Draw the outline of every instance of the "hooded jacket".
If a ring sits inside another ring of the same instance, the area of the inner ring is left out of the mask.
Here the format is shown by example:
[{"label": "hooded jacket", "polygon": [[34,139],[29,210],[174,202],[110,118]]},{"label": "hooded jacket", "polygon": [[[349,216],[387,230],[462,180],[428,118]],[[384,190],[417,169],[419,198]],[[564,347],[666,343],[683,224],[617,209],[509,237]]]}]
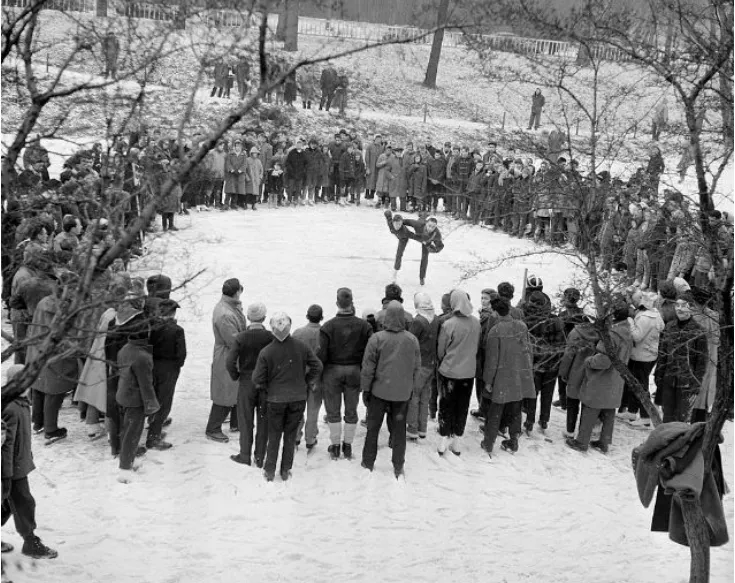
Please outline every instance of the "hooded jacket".
[{"label": "hooded jacket", "polygon": [[479,320],[472,313],[472,306],[466,292],[459,290],[453,290],[450,296],[450,304],[453,315],[442,324],[439,333],[437,352],[437,356],[440,363],[439,371],[444,377],[454,379],[469,379],[475,377],[477,364],[476,357],[480,338],[481,328]]},{"label": "hooded jacket", "polygon": [[386,401],[403,402],[410,399],[418,378],[421,365],[421,354],[419,342],[413,334],[405,330],[401,303],[392,300],[386,309],[385,326],[383,330],[373,335],[368,342],[362,362],[361,377],[361,390]]},{"label": "hooded jacket", "polygon": [[323,366],[312,350],[303,343],[289,335],[281,342],[277,338],[260,351],[252,376],[252,381],[256,388],[267,392],[266,401],[273,403],[285,403],[303,401],[307,400],[307,386],[316,382],[322,372]]},{"label": "hooded jacket", "polygon": [[592,324],[579,324],[573,329],[568,338],[564,354],[561,361],[558,376],[567,382],[567,397],[579,399],[579,391],[586,377],[586,369],[585,362],[587,358],[595,354],[595,348],[599,340],[599,334]]},{"label": "hooded jacket", "polygon": [[652,362],[657,360],[660,335],[664,329],[665,325],[661,316],[657,310],[642,309],[637,311],[634,318],[628,318],[632,338],[634,343],[631,353],[631,359],[640,362]]},{"label": "hooded jacket", "polygon": [[[597,409],[614,409],[620,406],[623,392],[624,381],[619,372],[615,369],[609,356],[606,354],[604,345],[601,340],[596,347],[597,354],[585,359],[586,372],[586,378],[580,391],[580,401],[586,406]],[[617,358],[623,363],[628,363],[632,346],[632,339],[627,321],[622,321],[613,325],[610,330],[610,336]]]}]

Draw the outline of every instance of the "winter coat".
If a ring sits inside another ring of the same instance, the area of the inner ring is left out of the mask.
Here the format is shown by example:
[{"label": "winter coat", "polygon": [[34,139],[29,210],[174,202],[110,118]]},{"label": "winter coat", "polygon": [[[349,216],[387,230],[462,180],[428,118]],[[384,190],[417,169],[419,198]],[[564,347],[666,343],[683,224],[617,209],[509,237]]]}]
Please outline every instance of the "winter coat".
[{"label": "winter coat", "polygon": [[376,187],[376,192],[387,193],[393,197],[397,196],[397,189],[394,185],[397,181],[398,175],[401,170],[400,163],[394,154],[390,154],[383,152],[378,158],[376,165],[378,172]]},{"label": "winter coat", "polygon": [[[66,339],[61,343],[59,355],[52,357],[43,368],[33,385],[33,389],[45,394],[54,395],[64,394],[74,390],[77,384],[79,375],[79,362],[76,355],[64,356],[60,353],[77,348],[72,340]],[[42,338],[50,331],[50,326],[58,310],[58,298],[54,295],[48,295],[41,300],[35,310],[32,323],[28,328],[27,338],[37,337]],[[27,347],[26,363],[30,363],[37,359],[40,351],[40,340],[38,344],[32,344]],[[70,337],[81,334],[80,330],[72,328]]]},{"label": "winter coat", "polygon": [[599,341],[599,334],[592,324],[582,324],[575,327],[568,337],[565,351],[561,361],[558,376],[567,382],[567,396],[579,400],[579,392],[586,377],[586,359],[595,354],[595,348]]},{"label": "winter coat", "polygon": [[116,312],[114,308],[109,308],[101,316],[97,329],[97,334],[93,341],[89,357],[85,361],[84,366],[77,385],[75,396],[75,400],[84,402],[103,412],[107,411],[107,369],[105,361],[105,346],[108,328],[111,321],[115,318]]},{"label": "winter coat", "polygon": [[[375,319],[379,330],[383,329],[387,306],[390,302],[390,300],[383,299],[383,302],[381,310],[379,310],[375,316]],[[411,313],[404,309],[403,312],[403,316],[406,330],[410,330],[412,324],[414,319]]]},{"label": "winter coat", "polygon": [[306,173],[308,177],[308,180],[316,182],[320,176],[322,168],[322,153],[318,147],[314,149],[310,148],[305,149],[306,163]]},{"label": "winter coat", "polygon": [[476,372],[478,380],[484,378],[484,366],[486,354],[486,344],[489,331],[491,330],[498,321],[499,317],[497,313],[492,310],[483,310],[480,311],[479,321],[480,319],[481,331],[480,341],[478,344]]},{"label": "winter coat", "polygon": [[427,195],[427,167],[423,164],[411,164],[407,171],[408,185],[408,196],[421,200]]},{"label": "winter coat", "polygon": [[22,279],[11,297],[9,303],[11,309],[18,311],[25,312],[30,320],[32,319],[39,302],[44,298],[54,293],[56,287],[53,279],[43,276],[33,276],[31,277]]},{"label": "winter coat", "polygon": [[691,271],[694,265],[697,247],[696,243],[687,238],[681,240],[677,243],[672,261],[669,270],[667,279],[672,280],[680,274],[688,275]]},{"label": "winter coat", "polygon": [[262,326],[262,324],[251,324],[248,328],[237,335],[233,348],[229,351],[226,362],[227,371],[232,379],[236,381],[238,380],[247,382],[251,380],[252,372],[255,368],[259,354],[264,348],[274,340],[273,334]]},{"label": "winter coat", "polygon": [[540,93],[534,93],[532,97],[532,113],[541,113],[542,109],[545,104],[545,97]]},{"label": "winter coat", "polygon": [[246,166],[247,170],[246,175],[246,193],[248,194],[259,195],[264,173],[262,164],[259,158],[250,156],[247,160]]},{"label": "winter coat", "polygon": [[419,343],[421,359],[421,366],[427,368],[435,368],[437,359],[437,346],[439,326],[439,319],[435,317],[429,322],[423,315],[417,314],[411,323],[409,331],[415,336]]},{"label": "winter coat", "polygon": [[347,150],[341,155],[339,162],[339,170],[341,181],[354,180],[356,177],[356,172],[357,168],[354,153]]},{"label": "winter coat", "polygon": [[175,363],[179,369],[183,367],[187,356],[187,352],[184,329],[178,325],[175,319],[171,318],[167,318],[156,322],[152,327],[150,335],[150,342],[152,349],[153,361],[167,361]]},{"label": "winter coat", "polygon": [[476,372],[476,355],[480,338],[481,329],[479,320],[472,313],[472,307],[466,292],[459,290],[453,290],[450,297],[452,316],[442,324],[439,332],[437,354],[440,363],[439,371],[444,377],[454,379],[466,379],[475,378]]},{"label": "winter coat", "polygon": [[428,162],[428,179],[433,184],[444,184],[446,179],[446,160],[443,158],[437,159],[432,157]]},{"label": "winter coat", "polygon": [[698,393],[705,374],[708,357],[707,342],[705,332],[692,317],[685,321],[675,320],[667,323],[659,343],[659,351],[654,378],[657,387],[664,390],[675,387],[689,390],[694,395]]},{"label": "winter coat", "polygon": [[162,213],[174,213],[178,212],[182,196],[182,189],[180,183],[174,183],[167,194],[159,199],[158,206],[158,211]]},{"label": "winter coat", "polygon": [[105,36],[102,42],[103,46],[103,53],[108,63],[117,61],[119,54],[120,47],[118,38],[114,34],[110,34]]},{"label": "winter coat", "polygon": [[320,329],[320,336],[318,356],[325,366],[332,364],[337,365],[361,365],[366,345],[373,332],[372,328],[369,323],[357,317],[352,313],[338,313],[335,317],[326,322]]},{"label": "winter coat", "polygon": [[486,342],[483,377],[486,384],[485,391],[491,394],[492,403],[502,404],[520,401],[525,398],[533,398],[536,396],[533,375],[532,348],[527,326],[522,322],[507,315],[498,317],[497,323],[489,330]]},{"label": "winter coat", "polygon": [[638,310],[634,318],[628,318],[632,338],[634,343],[630,358],[639,362],[652,362],[656,360],[658,356],[659,338],[664,329],[664,322],[657,310]]},{"label": "winter coat", "polygon": [[225,180],[225,192],[228,194],[246,194],[247,166],[247,156],[245,152],[237,154],[233,151],[228,154],[226,161],[225,168],[226,175]]},{"label": "winter coat", "polygon": [[[621,375],[614,367],[611,360],[605,351],[604,345],[601,340],[596,347],[597,354],[589,357],[585,360],[586,377],[579,394],[580,401],[588,407],[599,409],[612,409],[620,407],[624,385],[624,381]],[[628,362],[632,348],[632,340],[629,325],[627,321],[615,323],[610,329],[610,336],[616,356],[624,365]]]},{"label": "winter coat", "polygon": [[701,384],[700,390],[694,404],[694,408],[703,409],[709,411],[713,404],[716,391],[718,352],[718,348],[720,344],[720,337],[719,314],[715,311],[705,307],[700,308],[694,308],[692,311],[692,319],[704,330],[707,343],[707,356],[704,375]]},{"label": "winter coat", "polygon": [[315,383],[321,375],[323,367],[320,361],[308,346],[288,335],[282,342],[276,339],[260,351],[252,377],[253,384],[260,390],[265,390],[267,394],[266,398],[269,403],[287,403],[307,400],[307,386]]},{"label": "winter coat", "polygon": [[365,393],[370,393],[383,400],[398,402],[404,402],[409,400],[416,385],[421,367],[421,352],[419,342],[413,334],[405,330],[402,309],[399,302],[391,301],[386,309],[385,328],[371,336],[367,344],[362,362],[361,375],[361,390]]},{"label": "winter coat", "polygon": [[293,148],[288,153],[285,160],[284,165],[286,180],[299,180],[304,181],[306,178],[307,160],[306,153]]},{"label": "winter coat", "polygon": [[464,157],[460,156],[455,162],[455,166],[453,170],[457,178],[462,181],[466,183],[471,175],[474,167],[474,160],[471,156]]},{"label": "winter coat", "polygon": [[374,142],[367,145],[365,151],[365,165],[367,173],[366,188],[370,190],[376,190],[378,175],[377,162],[379,157],[383,152],[383,146],[376,145]]},{"label": "winter coat", "polygon": [[306,345],[317,354],[318,354],[320,343],[320,336],[321,324],[312,322],[309,322],[307,325],[296,330],[292,334],[293,337]]},{"label": "winter coat", "polygon": [[558,370],[560,360],[563,354],[566,341],[562,320],[551,313],[550,301],[543,306],[536,306],[527,301],[523,306],[524,320],[529,330],[533,344],[534,362],[534,369],[539,372]]},{"label": "winter coat", "polygon": [[116,396],[117,403],[122,407],[143,407],[146,415],[152,415],[157,412],[160,406],[156,396],[153,384],[153,358],[146,340],[129,340],[118,353],[117,363],[120,376]]},{"label": "winter coat", "polygon": [[260,145],[260,149],[259,158],[264,172],[268,172],[272,168],[273,148],[268,142],[264,142]]},{"label": "winter coat", "polygon": [[339,76],[337,70],[332,67],[327,67],[322,70],[320,81],[320,87],[323,95],[328,95],[334,92],[339,82]]},{"label": "winter coat", "polygon": [[27,477],[35,468],[32,451],[30,403],[28,397],[19,397],[7,405],[2,412],[2,421],[6,432],[2,446],[2,479],[18,480]]},{"label": "winter coat", "polygon": [[224,294],[214,309],[212,320],[215,340],[211,370],[211,398],[215,404],[228,407],[232,407],[237,403],[238,385],[237,381],[233,381],[227,371],[226,364],[228,353],[235,345],[235,340],[238,334],[246,328],[246,318],[242,311],[242,306],[241,302]]}]

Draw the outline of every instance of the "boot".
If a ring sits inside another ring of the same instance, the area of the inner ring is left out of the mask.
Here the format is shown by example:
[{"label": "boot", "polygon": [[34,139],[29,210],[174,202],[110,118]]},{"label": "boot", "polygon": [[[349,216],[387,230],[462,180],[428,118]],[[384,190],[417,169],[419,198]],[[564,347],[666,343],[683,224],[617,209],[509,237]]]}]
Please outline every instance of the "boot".
[{"label": "boot", "polygon": [[169,449],[172,447],[172,444],[163,440],[162,436],[149,436],[146,441],[146,449],[155,449],[161,451]]},{"label": "boot", "polygon": [[25,538],[22,550],[22,554],[37,559],[42,559],[44,558],[53,559],[58,556],[58,552],[46,546],[42,543],[40,538],[32,534]]},{"label": "boot", "polygon": [[483,440],[480,445],[483,450],[488,454],[488,456],[492,458],[493,444],[487,443],[487,442]]},{"label": "boot", "polygon": [[599,440],[594,440],[590,442],[590,446],[598,450],[603,454],[607,454],[609,450],[609,445],[605,444]]},{"label": "boot", "polygon": [[443,456],[446,451],[449,444],[449,437],[445,436],[442,436],[437,449],[438,454]]},{"label": "boot", "polygon": [[511,453],[516,453],[519,447],[518,445],[518,441],[517,437],[512,437],[509,439],[504,440],[501,442],[501,446],[505,451],[509,451]]},{"label": "boot", "polygon": [[340,446],[339,444],[335,444],[328,447],[328,451],[332,460],[339,460],[340,456]]},{"label": "boot", "polygon": [[352,444],[343,442],[342,445],[342,454],[345,459],[351,460],[352,458]]},{"label": "boot", "polygon": [[282,479],[284,482],[289,480],[291,476],[292,475],[290,470],[282,470],[280,474]]},{"label": "boot", "polygon": [[567,438],[565,441],[566,445],[572,449],[581,452],[586,452],[589,448],[580,443],[574,438]]},{"label": "boot", "polygon": [[457,456],[461,456],[460,441],[460,437],[456,436],[452,436],[451,440],[448,447],[451,452]]},{"label": "boot", "polygon": [[397,480],[402,476],[404,475],[404,468],[401,464],[401,466],[395,466],[394,469],[394,474]]}]

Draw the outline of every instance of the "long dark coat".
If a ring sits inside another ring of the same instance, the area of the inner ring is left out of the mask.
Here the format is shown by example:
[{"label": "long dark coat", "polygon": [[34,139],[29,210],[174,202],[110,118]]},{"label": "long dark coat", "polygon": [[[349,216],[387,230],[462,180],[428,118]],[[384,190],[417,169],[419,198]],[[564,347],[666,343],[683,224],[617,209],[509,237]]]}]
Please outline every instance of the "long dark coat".
[{"label": "long dark coat", "polygon": [[246,194],[247,160],[247,156],[244,151],[237,155],[234,151],[228,154],[225,163],[225,192],[229,194]]}]

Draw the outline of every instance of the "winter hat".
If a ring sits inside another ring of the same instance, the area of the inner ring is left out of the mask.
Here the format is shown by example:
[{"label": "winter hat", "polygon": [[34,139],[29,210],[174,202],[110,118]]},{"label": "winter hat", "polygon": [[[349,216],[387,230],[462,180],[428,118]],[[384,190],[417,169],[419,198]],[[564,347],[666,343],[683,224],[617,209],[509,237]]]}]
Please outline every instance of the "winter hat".
[{"label": "winter hat", "polygon": [[498,295],[507,299],[512,299],[514,295],[515,288],[511,283],[507,282],[503,282],[498,285]]},{"label": "winter hat", "polygon": [[168,299],[172,286],[172,282],[170,278],[162,274],[158,274],[149,277],[146,282],[146,288],[149,295],[164,299]]},{"label": "winter hat", "polygon": [[348,288],[344,287],[337,290],[337,304],[340,309],[350,309],[353,305],[353,296],[351,290]]},{"label": "winter hat", "polygon": [[680,295],[687,291],[691,289],[690,285],[681,277],[677,277],[673,279],[673,284],[676,290],[678,295]]},{"label": "winter hat", "polygon": [[547,303],[545,295],[540,291],[533,291],[528,298],[528,303],[532,306],[540,309],[545,307]]},{"label": "winter hat", "polygon": [[484,295],[488,295],[490,298],[492,300],[497,298],[500,297],[498,293],[495,289],[490,288],[486,288],[482,290],[481,294]]},{"label": "winter hat", "polygon": [[282,342],[290,335],[291,319],[285,312],[277,312],[270,320],[270,325],[272,332],[276,339]]},{"label": "winter hat", "polygon": [[649,310],[654,309],[657,297],[656,293],[648,292],[642,292],[640,300],[640,305]]},{"label": "winter hat", "polygon": [[564,300],[571,304],[576,305],[581,298],[581,294],[579,290],[573,287],[571,287],[564,290],[563,294]]},{"label": "winter hat", "polygon": [[370,316],[375,317],[377,313],[376,309],[370,308],[366,308],[362,313],[362,318],[363,320],[367,320]]},{"label": "winter hat", "polygon": [[238,279],[236,278],[230,278],[224,282],[222,289],[222,294],[229,297],[234,297],[235,294],[243,289]]},{"label": "winter hat", "polygon": [[255,302],[257,303],[250,304],[247,309],[247,319],[251,322],[260,323],[264,321],[267,313],[266,306],[260,302]]},{"label": "winter hat", "polygon": [[316,304],[312,304],[308,309],[306,314],[307,318],[310,322],[316,323],[320,322],[323,318],[323,310],[321,306]]},{"label": "winter hat", "polygon": [[180,305],[175,301],[171,299],[162,299],[158,305],[159,312],[162,317],[174,316],[176,310],[180,308]]},{"label": "winter hat", "polygon": [[441,305],[442,313],[447,314],[451,312],[451,291],[442,295],[441,301]]},{"label": "winter hat", "polygon": [[385,286],[385,296],[382,301],[383,303],[395,300],[403,303],[402,292],[402,288],[398,285],[394,283],[391,283]]},{"label": "winter hat", "polygon": [[430,297],[426,292],[419,292],[414,295],[414,306],[418,314],[427,319],[430,324],[434,320],[435,314],[434,306]]},{"label": "winter hat", "polygon": [[527,279],[526,285],[527,289],[527,292],[543,291],[543,280],[539,277],[534,275],[530,275]]}]

